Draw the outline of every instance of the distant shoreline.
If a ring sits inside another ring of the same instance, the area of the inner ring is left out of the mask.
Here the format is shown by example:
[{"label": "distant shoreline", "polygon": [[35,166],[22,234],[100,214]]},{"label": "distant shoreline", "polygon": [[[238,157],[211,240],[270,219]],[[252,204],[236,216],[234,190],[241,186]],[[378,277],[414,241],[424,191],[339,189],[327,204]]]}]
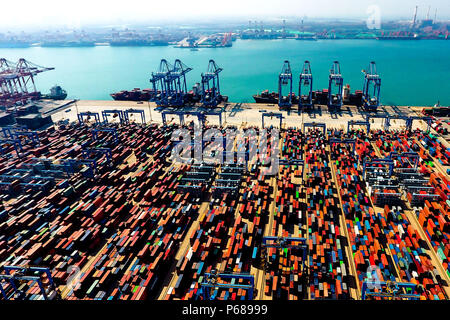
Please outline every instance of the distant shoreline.
[{"label": "distant shoreline", "polygon": [[[177,48],[193,48],[191,47],[182,47],[171,44],[119,44],[112,44],[108,42],[104,42],[100,43],[96,43],[91,45],[82,44],[78,45],[70,43],[67,43],[55,45],[50,45],[48,44],[44,45],[24,44],[11,43],[9,46],[8,43],[0,43],[0,49],[20,49],[37,47],[42,48],[82,48],[103,47],[107,46],[112,47],[167,47],[171,46]],[[366,40],[389,41],[450,41],[450,38],[446,39],[438,38],[430,38],[408,39],[404,39],[400,38],[396,39],[388,39],[366,38],[347,37],[349,38],[318,38],[314,40],[314,41],[327,40],[335,41],[340,40]],[[283,38],[276,38],[272,39],[262,38],[247,38],[243,39],[239,38],[239,40],[245,41],[252,40],[265,41],[284,40],[313,41],[311,39]],[[203,47],[195,47],[198,48],[222,48],[222,46],[212,47],[205,46]]]}]

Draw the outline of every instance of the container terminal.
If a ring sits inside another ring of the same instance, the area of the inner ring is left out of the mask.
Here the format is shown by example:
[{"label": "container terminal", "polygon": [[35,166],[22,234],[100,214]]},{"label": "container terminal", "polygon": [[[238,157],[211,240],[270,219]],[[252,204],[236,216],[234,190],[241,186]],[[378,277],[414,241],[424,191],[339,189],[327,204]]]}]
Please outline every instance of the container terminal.
[{"label": "container terminal", "polygon": [[[315,100],[312,89],[313,74],[305,63],[296,100],[288,60],[278,76],[279,88],[276,104],[241,104],[221,100],[219,81],[220,68],[212,61],[202,76],[198,102],[191,102],[186,86],[187,67],[178,60],[172,65],[162,61],[160,70],[151,74],[152,96],[146,101],[123,101],[39,100],[33,78],[46,67],[19,68],[20,64],[3,64],[0,74],[2,92],[0,186],[0,300],[180,300],[314,300],[318,299],[363,300],[448,300],[450,296],[450,232],[448,108],[382,106],[380,100],[381,77],[372,62],[365,73],[360,103],[344,103],[351,93],[345,93],[339,63],[333,61],[324,103]],[[212,128],[225,137],[228,129],[252,130],[258,136],[268,130],[279,129],[279,140],[268,140],[266,152],[255,158],[246,148],[241,162],[238,153],[254,136],[217,145],[201,137],[188,147],[189,154],[199,148],[231,157],[231,162],[200,161],[174,162],[170,154],[179,143],[171,138],[179,128],[197,136],[199,128],[201,134]],[[268,154],[278,154],[279,170],[272,174],[267,174]]]}]

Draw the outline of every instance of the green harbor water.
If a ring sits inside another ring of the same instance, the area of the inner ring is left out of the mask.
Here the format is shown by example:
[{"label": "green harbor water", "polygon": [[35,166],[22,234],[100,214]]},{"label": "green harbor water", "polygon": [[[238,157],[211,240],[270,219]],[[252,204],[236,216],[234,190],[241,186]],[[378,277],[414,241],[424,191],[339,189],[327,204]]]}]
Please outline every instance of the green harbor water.
[{"label": "green harbor water", "polygon": [[278,78],[284,60],[289,60],[294,73],[294,91],[298,93],[298,79],[304,60],[310,60],[314,79],[314,89],[322,89],[328,87],[328,73],[333,61],[339,60],[345,84],[350,84],[352,91],[362,89],[363,81],[362,69],[366,69],[371,61],[375,61],[382,79],[381,96],[382,103],[388,105],[433,105],[439,100],[442,105],[450,105],[450,41],[440,40],[421,40],[417,41],[335,40],[304,41],[290,40],[238,40],[229,48],[205,48],[195,51],[171,47],[112,47],[106,46],[70,48],[42,48],[38,47],[9,49],[0,49],[0,56],[14,61],[22,57],[42,66],[55,67],[55,70],[39,74],[36,80],[38,90],[47,93],[53,84],[58,84],[68,91],[68,98],[111,100],[110,93],[125,89],[150,87],[149,79],[152,71],[156,71],[161,58],[165,58],[172,63],[177,58],[194,69],[187,76],[189,87],[200,81],[200,74],[206,70],[209,59],[214,59],[223,70],[220,81],[222,94],[228,95],[233,102],[253,102],[252,95],[265,89],[276,91]]}]

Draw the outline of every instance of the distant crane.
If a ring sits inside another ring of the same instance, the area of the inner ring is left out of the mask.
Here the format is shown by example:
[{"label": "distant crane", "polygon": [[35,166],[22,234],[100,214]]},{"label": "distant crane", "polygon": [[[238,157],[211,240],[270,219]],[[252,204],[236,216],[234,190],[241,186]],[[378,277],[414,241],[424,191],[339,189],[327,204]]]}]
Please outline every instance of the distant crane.
[{"label": "distant crane", "polygon": [[381,79],[376,69],[376,64],[373,60],[369,66],[368,72],[363,70],[365,75],[364,82],[362,100],[363,98],[363,104],[365,108],[370,111],[376,111],[379,105],[380,101],[380,97]]},{"label": "distant crane", "polygon": [[[278,91],[278,104],[280,108],[285,107],[290,108],[292,105],[292,97],[293,93],[292,88],[293,88],[292,77],[292,73],[289,61],[285,59],[284,64],[281,73],[279,74]],[[288,86],[289,91],[287,96],[283,96],[283,88],[285,87]]]},{"label": "distant crane", "polygon": [[413,19],[411,27],[411,29],[415,28],[416,24],[417,17],[418,7],[416,4],[415,9]]},{"label": "distant crane", "polygon": [[215,61],[211,59],[208,65],[207,71],[201,75],[202,79],[202,95],[201,102],[206,106],[216,107],[221,101],[220,87],[219,80],[219,74],[223,69],[218,67],[215,62]]},{"label": "distant crane", "polygon": [[[343,101],[343,78],[340,69],[340,65],[338,61],[334,61],[334,62],[330,71],[329,77],[328,98],[328,108],[333,109],[339,110],[341,108]],[[337,89],[337,93],[333,93],[333,88]]]},{"label": "distant crane", "polygon": [[[312,73],[309,61],[305,61],[303,67],[302,71],[300,75],[299,84],[299,109],[298,107],[299,114],[301,109],[305,108],[309,108],[313,107],[313,96],[312,98],[313,90],[313,80]],[[302,88],[304,87],[308,89],[307,94],[302,94]]]}]

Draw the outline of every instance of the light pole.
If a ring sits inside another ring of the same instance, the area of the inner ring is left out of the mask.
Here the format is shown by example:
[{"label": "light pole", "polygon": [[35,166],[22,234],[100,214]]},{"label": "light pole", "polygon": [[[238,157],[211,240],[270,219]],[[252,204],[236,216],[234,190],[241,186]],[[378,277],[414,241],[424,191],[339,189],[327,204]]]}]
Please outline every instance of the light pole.
[{"label": "light pole", "polygon": [[146,101],[148,102],[148,106],[150,115],[150,122],[152,122],[152,116],[150,104],[150,101]]}]

